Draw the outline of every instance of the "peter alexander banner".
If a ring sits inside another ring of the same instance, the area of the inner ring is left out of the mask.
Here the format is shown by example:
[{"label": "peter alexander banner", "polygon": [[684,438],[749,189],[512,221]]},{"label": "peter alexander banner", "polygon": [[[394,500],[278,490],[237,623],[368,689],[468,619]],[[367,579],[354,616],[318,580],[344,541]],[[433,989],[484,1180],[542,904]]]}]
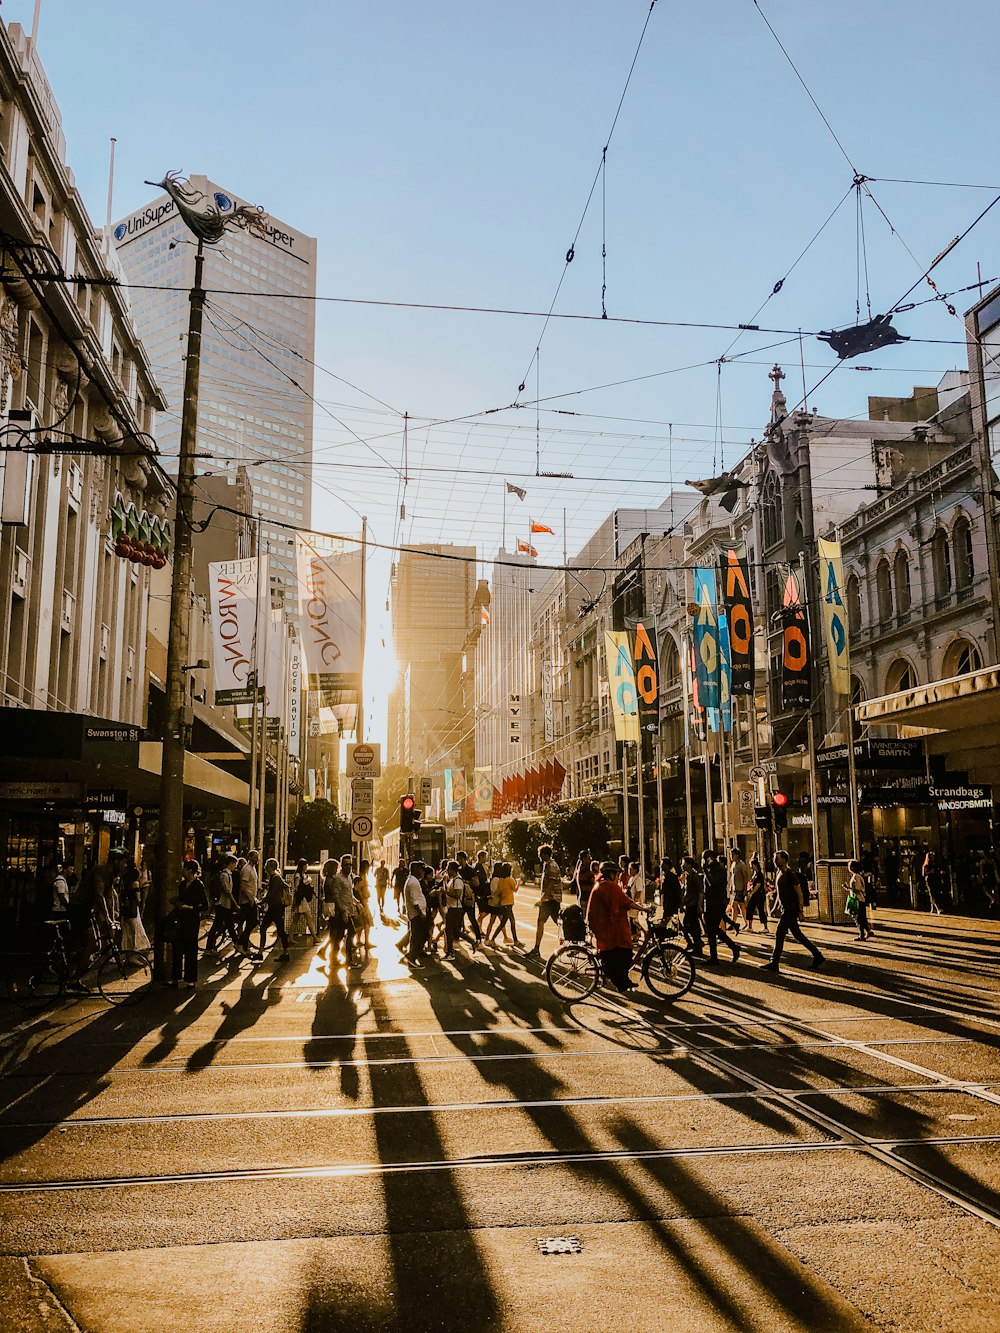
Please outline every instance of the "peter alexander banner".
[{"label": "peter alexander banner", "polygon": [[326,704],[333,705],[350,701],[344,694],[354,695],[360,690],[362,650],[361,637],[361,550],[325,549],[322,539],[313,534],[296,534],[297,597],[305,679],[308,688],[322,692]]},{"label": "peter alexander banner", "polygon": [[755,672],[753,608],[751,596],[749,570],[745,554],[730,547],[720,559],[720,573],[722,596],[728,628],[730,667],[730,688],[733,695],[749,695],[753,693]]},{"label": "peter alexander banner", "polygon": [[849,641],[847,617],[843,594],[843,576],[841,546],[839,542],[818,539],[820,590],[826,646],[832,688],[836,694],[847,697],[851,694]]},{"label": "peter alexander banner", "polygon": [[216,705],[251,703],[253,698],[253,674],[257,669],[257,641],[261,584],[267,586],[266,557],[209,563],[210,604],[213,640],[213,669]]},{"label": "peter alexander banner", "polygon": [[626,632],[605,630],[605,641],[608,676],[615,727],[616,741],[638,741],[640,737],[638,699],[631,646]]},{"label": "peter alexander banner", "polygon": [[693,569],[694,587],[694,602],[697,607],[694,623],[694,644],[696,677],[699,705],[706,709],[718,709],[720,705],[720,652],[715,569],[708,567],[697,567]]}]

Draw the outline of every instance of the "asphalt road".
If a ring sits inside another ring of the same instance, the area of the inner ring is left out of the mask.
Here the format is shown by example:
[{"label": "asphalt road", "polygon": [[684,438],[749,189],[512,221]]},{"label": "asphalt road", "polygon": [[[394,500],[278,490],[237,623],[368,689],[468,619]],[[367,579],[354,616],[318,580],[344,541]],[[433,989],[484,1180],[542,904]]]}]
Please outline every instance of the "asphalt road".
[{"label": "asphalt road", "polygon": [[399,962],[393,927],[377,928],[371,965],[328,980],[311,948],[294,951],[291,963],[208,967],[197,992],[158,991],[130,1009],[81,1000],[26,1022],[15,1011],[0,1012],[0,1329],[121,1333],[353,1330],[794,1330],[994,1330],[1000,1327],[1000,1081],[999,924],[879,910],[876,941],[860,945],[845,928],[808,927],[829,960],[818,973],[792,941],[780,977],[759,970],[769,941],[743,933],[743,960],[700,971],[696,988],[678,1004],[601,993],[567,1010],[550,994],[539,966],[514,949],[463,956],[413,975]]}]

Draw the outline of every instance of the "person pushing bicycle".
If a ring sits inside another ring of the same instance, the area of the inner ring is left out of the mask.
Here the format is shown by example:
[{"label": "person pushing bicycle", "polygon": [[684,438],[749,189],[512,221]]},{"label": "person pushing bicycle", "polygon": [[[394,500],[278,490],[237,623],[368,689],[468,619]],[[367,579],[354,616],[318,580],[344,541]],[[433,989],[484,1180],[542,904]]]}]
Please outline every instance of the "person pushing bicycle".
[{"label": "person pushing bicycle", "polygon": [[600,878],[592,890],[587,907],[587,923],[595,939],[601,965],[608,979],[623,993],[635,989],[635,983],[630,980],[629,971],[632,959],[633,941],[631,914],[640,910],[640,905],[622,889],[619,878],[619,867],[612,862],[602,864]]}]

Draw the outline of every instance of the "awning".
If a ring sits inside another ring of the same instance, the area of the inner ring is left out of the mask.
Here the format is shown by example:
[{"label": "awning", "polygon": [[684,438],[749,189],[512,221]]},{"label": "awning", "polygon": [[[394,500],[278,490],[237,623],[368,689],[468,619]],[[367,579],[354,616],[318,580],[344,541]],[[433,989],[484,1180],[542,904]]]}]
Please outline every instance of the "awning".
[{"label": "awning", "polygon": [[[248,808],[250,796],[248,784],[192,753],[186,752],[184,758],[184,776],[185,798],[189,801],[207,805],[222,805]],[[142,741],[140,747],[139,769],[144,772],[159,777],[162,765],[162,743]]]},{"label": "awning", "polygon": [[929,754],[945,755],[948,769],[968,771],[971,781],[1000,785],[1000,667],[989,667],[976,672],[865,701],[855,706],[854,712],[859,725],[891,724],[906,728],[918,728],[926,731],[925,744]]}]

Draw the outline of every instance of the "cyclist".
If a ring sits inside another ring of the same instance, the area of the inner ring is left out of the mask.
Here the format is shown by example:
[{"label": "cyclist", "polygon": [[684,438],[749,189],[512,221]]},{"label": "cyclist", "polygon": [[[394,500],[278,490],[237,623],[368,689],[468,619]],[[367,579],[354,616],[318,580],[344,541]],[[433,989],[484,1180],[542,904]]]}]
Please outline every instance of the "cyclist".
[{"label": "cyclist", "polygon": [[600,878],[592,891],[587,907],[587,921],[596,941],[598,955],[605,975],[623,993],[635,988],[629,977],[633,941],[630,913],[638,910],[638,905],[621,887],[619,866],[609,861],[602,865]]}]

